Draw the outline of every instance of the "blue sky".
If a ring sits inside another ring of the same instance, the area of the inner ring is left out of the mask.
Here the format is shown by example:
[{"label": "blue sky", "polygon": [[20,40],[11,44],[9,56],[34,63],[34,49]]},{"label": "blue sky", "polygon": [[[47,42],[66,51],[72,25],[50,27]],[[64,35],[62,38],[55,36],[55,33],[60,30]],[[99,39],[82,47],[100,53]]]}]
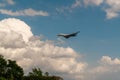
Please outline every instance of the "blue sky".
[{"label": "blue sky", "polygon": [[73,37],[68,39],[60,38],[65,43],[58,46],[66,47],[68,46],[72,48],[81,55],[82,55],[82,60],[86,61],[87,63],[91,65],[95,65],[99,59],[103,56],[109,56],[114,59],[115,58],[120,58],[120,48],[120,36],[119,38],[120,32],[120,16],[119,18],[120,12],[120,1],[118,0],[111,1],[111,0],[62,0],[1,0],[0,9],[0,18],[1,20],[7,18],[17,18],[23,21],[30,26],[32,31],[34,35],[43,35],[45,39],[51,40],[54,41],[58,41],[58,37],[56,35],[60,33],[70,33],[78,31],[80,31],[80,32],[77,37]]}]

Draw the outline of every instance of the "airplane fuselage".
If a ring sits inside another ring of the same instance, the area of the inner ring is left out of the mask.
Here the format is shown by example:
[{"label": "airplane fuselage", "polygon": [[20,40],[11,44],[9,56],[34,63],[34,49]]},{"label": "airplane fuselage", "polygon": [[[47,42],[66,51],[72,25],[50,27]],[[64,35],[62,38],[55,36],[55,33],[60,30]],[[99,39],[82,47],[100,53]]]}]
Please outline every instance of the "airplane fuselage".
[{"label": "airplane fuselage", "polygon": [[68,38],[76,36],[80,31],[70,34],[60,34],[57,36],[62,36],[66,38]]}]

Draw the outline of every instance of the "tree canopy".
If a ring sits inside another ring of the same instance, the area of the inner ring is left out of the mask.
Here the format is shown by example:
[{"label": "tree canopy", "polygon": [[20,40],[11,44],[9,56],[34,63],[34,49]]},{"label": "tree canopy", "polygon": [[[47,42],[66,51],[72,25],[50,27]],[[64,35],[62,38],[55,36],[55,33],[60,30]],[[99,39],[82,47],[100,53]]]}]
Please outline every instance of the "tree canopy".
[{"label": "tree canopy", "polygon": [[9,60],[5,59],[1,54],[0,57],[0,80],[62,80],[64,79],[58,76],[49,76],[49,74],[50,73],[46,72],[43,74],[42,70],[39,68],[33,68],[31,72],[28,72],[30,73],[26,76],[24,76],[24,73],[23,68],[20,67],[16,62],[16,61],[11,60],[7,59]]},{"label": "tree canopy", "polygon": [[5,60],[3,56],[1,54],[0,57],[0,77],[3,78],[7,79],[8,80],[21,80],[24,74],[23,69],[15,63],[17,62],[15,61],[9,60]]}]

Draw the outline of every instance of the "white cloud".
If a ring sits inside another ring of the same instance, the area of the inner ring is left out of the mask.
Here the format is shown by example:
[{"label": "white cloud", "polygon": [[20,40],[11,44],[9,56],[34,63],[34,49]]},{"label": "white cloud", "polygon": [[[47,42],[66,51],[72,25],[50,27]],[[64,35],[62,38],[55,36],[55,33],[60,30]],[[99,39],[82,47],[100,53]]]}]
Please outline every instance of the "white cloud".
[{"label": "white cloud", "polygon": [[[0,24],[1,26],[0,26],[0,31],[3,32],[8,36],[7,34],[9,34],[11,36],[11,34],[15,34],[16,35],[17,34],[18,35],[19,34],[19,36],[18,37],[22,37],[24,41],[26,41],[27,42],[29,38],[34,35],[32,34],[31,29],[26,23],[18,19],[10,18],[10,19],[4,19],[4,20],[0,21]],[[17,26],[17,29],[16,26]],[[15,37],[15,36],[12,36]],[[17,33],[15,34],[15,33]],[[9,25],[10,24],[10,25]],[[16,37],[17,37],[17,36]]]},{"label": "white cloud", "polygon": [[111,57],[107,56],[104,56],[99,60],[99,64],[96,66],[92,66],[92,68],[89,68],[87,72],[87,74],[86,72],[84,76],[87,76],[83,78],[85,79],[83,80],[90,80],[88,79],[95,80],[108,80],[113,79],[111,80],[115,79],[113,80],[119,80],[120,78],[119,76],[120,72],[120,59],[117,58],[113,59]]},{"label": "white cloud", "polygon": [[31,31],[29,26],[24,22],[18,19],[12,18],[8,18],[10,19],[5,19],[1,21],[0,22],[0,54],[1,54],[6,57],[5,58],[9,59],[16,60],[19,65],[24,68],[24,69],[26,73],[30,71],[33,67],[40,67],[44,72],[47,71],[52,74],[57,75],[59,75],[65,78],[70,80],[69,78],[76,80],[77,80],[83,77],[82,75],[80,78],[79,74],[80,76],[84,71],[84,70],[87,65],[86,63],[78,61],[77,58],[79,58],[80,55],[71,48],[69,47],[65,47],[67,48],[57,46],[52,43],[51,43],[48,41],[44,41],[40,40],[40,38],[33,35]]},{"label": "white cloud", "polygon": [[0,7],[6,7],[8,5],[15,5],[15,2],[12,0],[1,0],[0,5]]},{"label": "white cloud", "polygon": [[6,0],[8,4],[13,5],[16,3],[12,0]]},{"label": "white cloud", "polygon": [[103,10],[105,10],[107,15],[106,14],[107,18],[107,19],[111,19],[117,17],[119,17],[120,11],[120,0],[106,0],[105,3],[109,6]]},{"label": "white cloud", "polygon": [[107,64],[114,65],[120,65],[120,60],[117,58],[116,58],[112,60],[111,57],[107,56],[103,56],[101,60],[99,61],[103,64]]},{"label": "white cloud", "polygon": [[0,3],[0,7],[5,7],[5,4],[4,3]]},{"label": "white cloud", "polygon": [[12,16],[48,16],[49,14],[47,12],[43,11],[37,11],[33,9],[29,8],[30,9],[26,9],[13,12],[12,10],[2,9],[0,9],[0,13],[3,14],[9,15]]},{"label": "white cloud", "polygon": [[87,6],[90,5],[94,5],[99,6],[102,2],[103,4],[103,0],[84,0],[84,4]]},{"label": "white cloud", "polygon": [[101,8],[106,12],[106,17],[107,19],[111,19],[114,18],[119,17],[120,11],[120,0],[83,0],[84,3],[87,7],[88,5],[95,6],[100,6],[102,4],[106,5]]},{"label": "white cloud", "polygon": [[71,8],[75,8],[80,6],[81,5],[80,0],[75,0],[75,4],[74,2],[71,6]]},{"label": "white cloud", "polygon": [[74,11],[72,10],[81,6],[81,4],[80,0],[75,0],[75,2],[69,6],[64,6],[60,8],[56,8],[57,11],[61,13],[67,12],[66,11],[70,12]]},{"label": "white cloud", "polygon": [[106,15],[107,19],[111,19],[119,16],[119,13],[115,12],[111,9],[106,9],[105,12],[106,10]]},{"label": "white cloud", "polygon": [[111,57],[107,56],[103,56],[99,62],[101,64],[97,67],[93,69],[95,70],[91,71],[95,73],[97,72],[98,73],[103,73],[116,72],[116,71],[120,72],[120,59],[117,58],[113,59]]}]

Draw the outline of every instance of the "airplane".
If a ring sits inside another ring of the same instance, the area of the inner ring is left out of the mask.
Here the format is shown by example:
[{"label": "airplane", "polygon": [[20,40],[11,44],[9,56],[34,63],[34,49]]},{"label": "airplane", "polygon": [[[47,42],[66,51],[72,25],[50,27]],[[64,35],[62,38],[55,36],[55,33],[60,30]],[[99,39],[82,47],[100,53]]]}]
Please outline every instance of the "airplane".
[{"label": "airplane", "polygon": [[67,39],[71,37],[75,37],[80,31],[75,32],[70,34],[59,34],[56,36],[61,36]]}]

